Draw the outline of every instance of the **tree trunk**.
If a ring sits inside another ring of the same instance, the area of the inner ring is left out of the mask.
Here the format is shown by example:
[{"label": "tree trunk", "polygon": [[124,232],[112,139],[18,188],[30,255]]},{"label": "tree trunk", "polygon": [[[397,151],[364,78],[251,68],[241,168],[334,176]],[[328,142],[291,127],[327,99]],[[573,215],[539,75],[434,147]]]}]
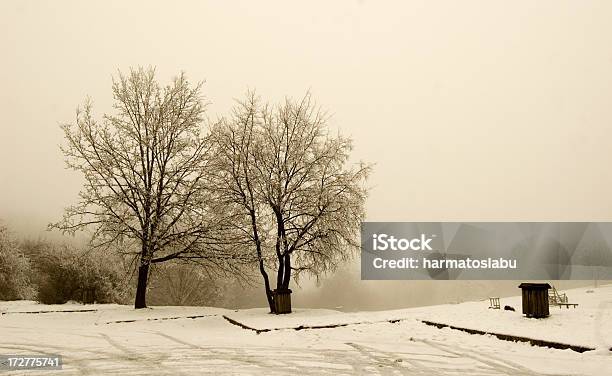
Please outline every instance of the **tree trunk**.
[{"label": "tree trunk", "polygon": [[282,289],[287,290],[289,287],[291,275],[291,266],[290,255],[289,253],[285,253],[284,258],[284,273],[283,278]]},{"label": "tree trunk", "polygon": [[264,266],[263,259],[259,259],[259,265],[260,273],[261,273],[264,280],[264,286],[266,294],[267,299],[271,313],[275,313],[275,307],[271,290],[268,276]]},{"label": "tree trunk", "polygon": [[288,248],[283,218],[281,212],[275,209],[274,211],[277,223],[277,235],[275,247],[278,262],[277,277],[277,283],[276,285],[278,290],[284,290],[288,288],[291,271],[290,256],[288,252]]},{"label": "tree trunk", "polygon": [[149,269],[149,265],[150,264],[146,263],[139,266],[137,286],[135,302],[135,309],[146,308],[146,291],[148,280]]},{"label": "tree trunk", "polygon": [[280,255],[277,255],[278,260],[277,279],[276,285],[278,289],[282,288],[283,283],[284,279],[284,263],[283,256],[279,254]]},{"label": "tree trunk", "polygon": [[261,242],[259,236],[256,220],[256,215],[254,210],[250,210],[251,223],[253,232],[253,236],[255,240],[256,246],[256,250],[258,258],[259,264],[259,269],[264,281],[264,285],[266,296],[269,306],[271,313],[275,313],[275,307],[273,299],[272,292],[270,288],[270,284],[267,272],[266,273],[263,257],[263,253],[261,247]]},{"label": "tree trunk", "polygon": [[283,284],[284,263],[283,256],[281,252],[281,246],[283,234],[282,221],[282,215],[274,209],[277,223],[277,236],[275,245],[275,249],[277,257],[278,264],[277,275],[277,284],[276,282],[277,289],[281,289]]}]

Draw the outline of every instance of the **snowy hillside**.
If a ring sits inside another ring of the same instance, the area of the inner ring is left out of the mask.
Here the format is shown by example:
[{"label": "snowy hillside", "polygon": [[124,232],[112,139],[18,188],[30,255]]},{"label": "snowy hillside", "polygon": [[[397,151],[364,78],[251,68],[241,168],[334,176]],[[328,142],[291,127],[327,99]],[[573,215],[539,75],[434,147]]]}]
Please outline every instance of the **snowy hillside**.
[{"label": "snowy hillside", "polygon": [[[64,370],[55,372],[62,375],[135,374],[149,375],[230,374],[372,374],[427,375],[431,374],[516,375],[612,375],[612,308],[612,285],[591,290],[584,288],[567,291],[570,301],[580,304],[574,309],[551,307],[551,317],[542,320],[526,319],[520,312],[520,297],[501,299],[501,304],[514,306],[517,312],[488,309],[489,301],[473,302],[390,311],[347,313],[329,310],[296,309],[292,315],[269,315],[265,309],[231,310],[203,307],[157,307],[137,311],[128,306],[67,304],[58,306],[48,306],[27,302],[0,302],[0,354],[61,354],[64,360]],[[599,349],[582,353],[504,341],[488,335],[475,335],[448,328],[441,329],[423,324],[421,320],[490,332],[508,334]]]}]

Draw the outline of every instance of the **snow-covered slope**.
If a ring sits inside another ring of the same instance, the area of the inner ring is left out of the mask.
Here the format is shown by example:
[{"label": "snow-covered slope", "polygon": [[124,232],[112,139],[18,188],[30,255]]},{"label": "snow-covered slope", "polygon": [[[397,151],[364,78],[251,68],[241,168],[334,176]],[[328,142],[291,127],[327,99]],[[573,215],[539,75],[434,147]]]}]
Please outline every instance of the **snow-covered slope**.
[{"label": "snow-covered slope", "polygon": [[[293,314],[284,316],[265,315],[266,310],[247,310],[232,312],[227,315],[231,318],[255,329],[292,328],[302,326],[324,326],[337,324],[379,322],[394,320],[426,320],[465,328],[512,335],[593,348],[612,348],[612,285],[598,288],[583,288],[566,291],[571,303],[579,304],[576,308],[550,306],[551,315],[545,319],[534,319],[525,317],[521,311],[521,296],[500,299],[502,310],[488,309],[490,300],[388,311],[344,313],[330,310],[304,310],[296,309]],[[503,310],[506,305],[513,307],[515,311]]]}]

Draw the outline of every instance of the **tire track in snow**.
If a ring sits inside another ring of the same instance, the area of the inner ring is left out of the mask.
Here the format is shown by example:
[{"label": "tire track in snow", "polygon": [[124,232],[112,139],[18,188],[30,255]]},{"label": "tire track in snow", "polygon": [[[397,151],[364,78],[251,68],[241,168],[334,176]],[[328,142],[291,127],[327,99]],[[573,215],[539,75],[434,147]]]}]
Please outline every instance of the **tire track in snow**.
[{"label": "tire track in snow", "polygon": [[163,360],[169,359],[169,355],[162,355],[159,357],[151,357],[146,354],[138,353],[114,340],[108,335],[103,333],[99,333],[101,337],[105,339],[109,344],[127,355],[128,355],[125,359],[135,362],[137,362],[145,366],[149,369],[153,370],[157,370],[156,366],[167,371],[166,375],[167,374],[172,375],[186,375],[175,368],[169,367],[163,364]]},{"label": "tire track in snow", "polygon": [[438,350],[446,352],[464,358],[469,358],[488,366],[492,370],[496,371],[504,375],[531,376],[538,376],[542,374],[525,367],[517,363],[503,359],[476,349],[472,347],[468,348],[447,345],[440,342],[424,339],[411,338],[411,340],[424,343]]},{"label": "tire track in snow", "polygon": [[[479,374],[484,375],[498,374],[505,375],[513,375],[532,376],[541,374],[520,365],[471,348],[467,349],[463,349],[443,344],[428,340],[411,338],[410,341],[421,342],[434,349],[443,353],[441,354],[428,354],[393,352],[385,351],[367,346],[348,342],[346,344],[354,348],[364,355],[376,361],[394,369],[405,375],[433,375],[460,374],[467,373],[473,375]],[[469,359],[476,362],[473,369],[468,369],[447,368],[453,363],[443,362],[435,362],[427,360],[415,359],[405,356],[408,355],[425,355],[452,358],[459,360]],[[400,359],[404,362],[410,364],[413,368],[399,367],[395,363],[394,359]],[[438,363],[442,366],[448,366],[439,368],[428,366],[434,363]],[[391,370],[385,369],[383,374],[390,374]]]},{"label": "tire track in snow", "polygon": [[[273,372],[277,370],[283,374],[286,372],[294,371],[298,366],[294,361],[308,361],[313,359],[310,357],[300,357],[300,355],[309,354],[320,356],[331,364],[339,359],[333,355],[338,355],[338,351],[326,352],[321,353],[315,350],[307,351],[304,349],[283,349],[283,352],[287,352],[284,361],[279,362],[269,358],[269,356],[256,354],[259,352],[265,352],[272,351],[280,353],[276,348],[223,348],[223,352],[221,348],[210,348],[200,346],[161,332],[157,331],[153,333],[174,342],[195,350],[200,350],[204,352],[203,356],[210,356],[215,358],[215,359],[241,363],[257,367],[261,371],[267,373]],[[363,364],[354,361],[351,355],[344,352],[340,351],[341,355],[346,358],[344,363],[350,365],[357,374],[366,374]],[[303,374],[308,374],[317,375],[327,370],[320,368],[312,372],[305,370],[299,371]],[[330,372],[336,374],[338,370],[331,367]]]},{"label": "tire track in snow", "polygon": [[151,333],[153,333],[157,335],[172,341],[188,347],[193,349],[204,350],[202,347],[194,344],[177,338],[164,333],[157,331],[155,331]]},{"label": "tire track in snow", "polygon": [[[402,375],[436,375],[430,369],[427,371],[423,370],[422,367],[412,369],[404,367],[397,362],[398,359],[405,360],[395,354],[382,351],[353,343],[349,342],[345,344],[355,349],[366,358],[376,361],[376,365],[383,368],[378,370],[381,371],[382,375],[392,375],[397,373],[393,371],[397,371]],[[417,366],[411,362],[410,362],[411,365]],[[382,355],[375,355],[380,354]]]}]

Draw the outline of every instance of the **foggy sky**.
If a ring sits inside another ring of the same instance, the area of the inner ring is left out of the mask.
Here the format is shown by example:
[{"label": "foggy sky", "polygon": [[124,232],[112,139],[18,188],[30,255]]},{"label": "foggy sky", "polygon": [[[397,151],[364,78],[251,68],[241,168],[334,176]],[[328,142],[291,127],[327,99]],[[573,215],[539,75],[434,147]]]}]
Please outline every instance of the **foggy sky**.
[{"label": "foggy sky", "polygon": [[81,177],[66,169],[58,145],[63,141],[59,123],[73,121],[75,108],[89,95],[97,115],[111,111],[111,75],[130,66],[155,65],[163,83],[183,69],[192,81],[205,80],[204,91],[210,103],[207,114],[214,121],[251,87],[266,99],[277,102],[285,95],[300,96],[309,88],[318,102],[332,114],[331,124],[355,140],[354,158],[376,163],[367,208],[368,221],[443,221],[447,220],[612,221],[612,169],[610,165],[612,126],[612,1],[531,1],[288,2],[145,2],[9,1],[0,2],[1,89],[0,178],[0,217],[16,231],[43,234],[46,223],[59,219],[64,207],[76,201]]}]

